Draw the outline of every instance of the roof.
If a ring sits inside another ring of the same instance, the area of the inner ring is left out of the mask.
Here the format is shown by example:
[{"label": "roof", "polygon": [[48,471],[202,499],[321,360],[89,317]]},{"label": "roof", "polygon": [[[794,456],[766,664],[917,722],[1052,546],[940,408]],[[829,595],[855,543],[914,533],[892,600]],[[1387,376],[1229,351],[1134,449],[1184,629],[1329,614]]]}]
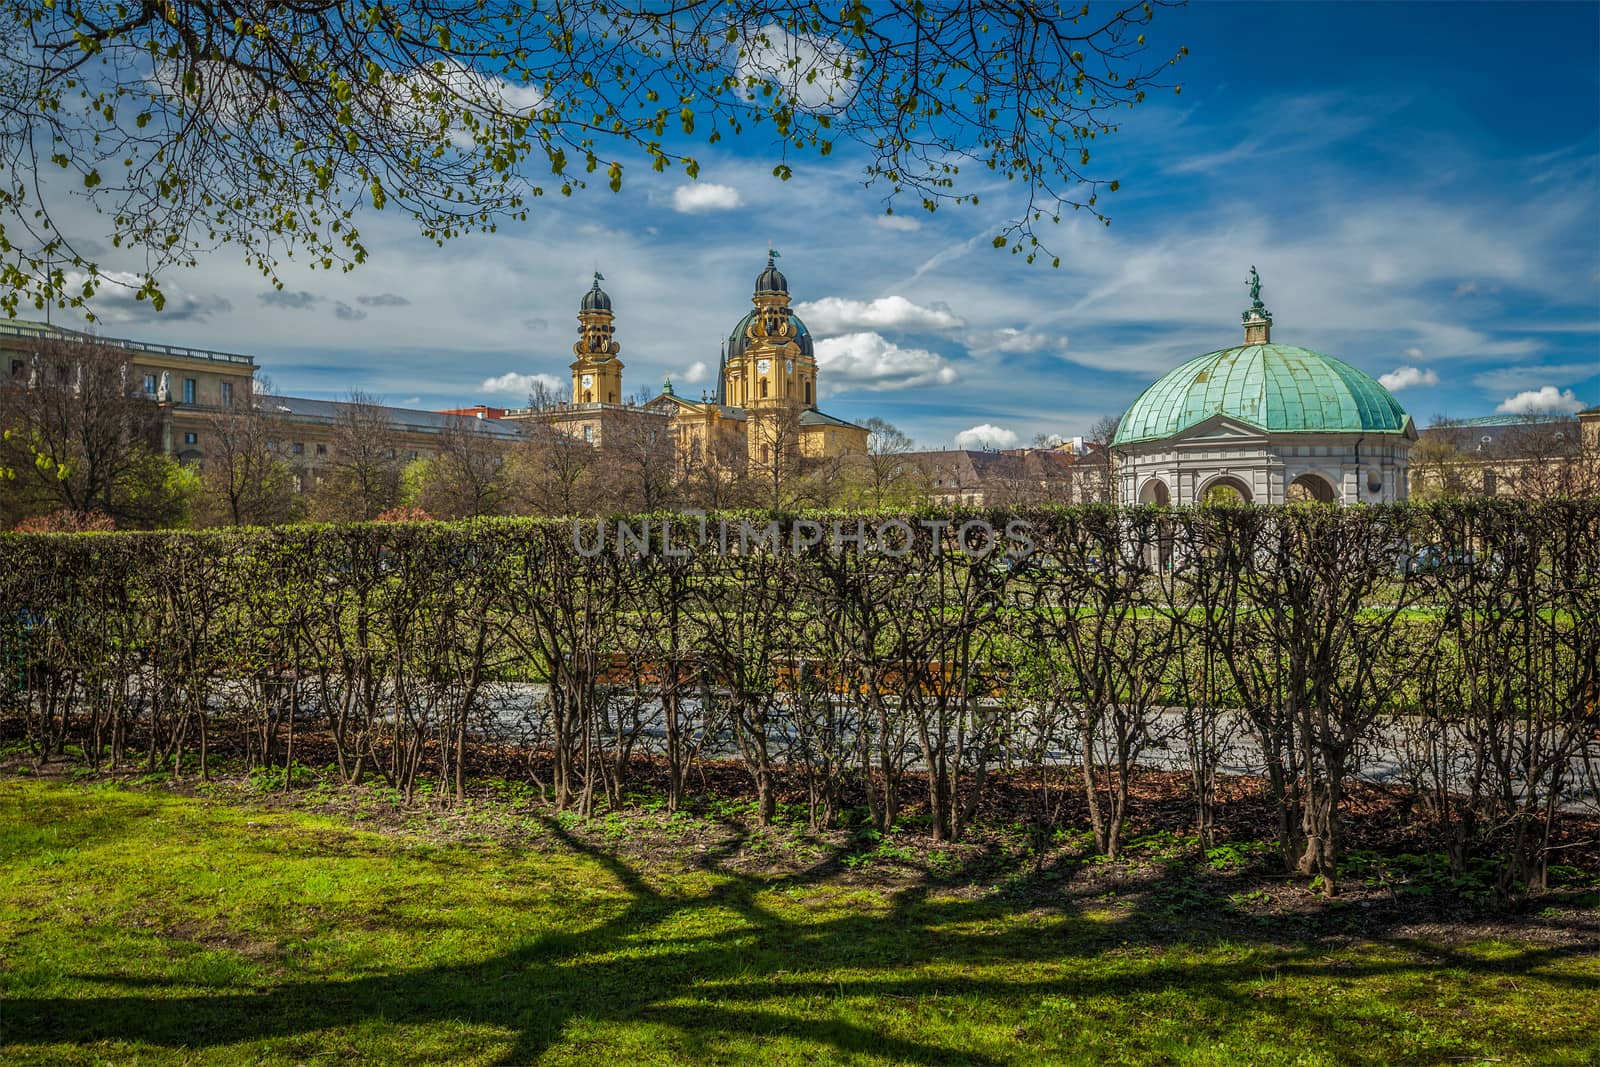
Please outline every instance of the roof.
[{"label": "roof", "polygon": [[29,320],[0,321],[0,339],[7,336],[28,339],[49,339],[82,342],[124,349],[136,354],[141,353],[182,357],[254,367],[254,356],[183,346],[166,345],[123,338],[107,337]]},{"label": "roof", "polygon": [[865,429],[865,428],[814,409],[804,409],[799,416],[799,423],[802,427],[819,426],[826,426],[857,429]]},{"label": "roof", "polygon": [[1239,346],[1206,354],[1187,361],[1151,385],[1134,402],[1121,419],[1114,446],[1168,438],[1217,414],[1229,415],[1263,431],[1287,433],[1360,433],[1405,434],[1412,429],[1411,419],[1392,394],[1373,378],[1342,360],[1296,346],[1270,343]]},{"label": "roof", "polygon": [[[516,423],[489,418],[472,418],[440,412],[375,405],[390,418],[391,427],[397,430],[425,433],[442,433],[454,424],[465,422],[493,437],[511,439],[517,438],[521,432]],[[336,419],[345,402],[332,401],[295,397],[270,397],[267,411],[298,420],[330,422]]]},{"label": "roof", "polygon": [[1446,441],[1459,452],[1476,454],[1488,458],[1522,458],[1557,455],[1581,447],[1582,439],[1578,420],[1571,416],[1498,416],[1453,421],[1443,425],[1432,426],[1423,431],[1423,437],[1431,441]]}]

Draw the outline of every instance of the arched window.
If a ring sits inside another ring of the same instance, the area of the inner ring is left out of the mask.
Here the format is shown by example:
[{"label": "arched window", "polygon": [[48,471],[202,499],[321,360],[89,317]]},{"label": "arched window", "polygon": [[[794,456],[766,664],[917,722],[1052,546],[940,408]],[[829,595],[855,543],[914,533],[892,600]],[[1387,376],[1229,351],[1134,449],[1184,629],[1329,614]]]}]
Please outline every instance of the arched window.
[{"label": "arched window", "polygon": [[760,397],[764,399],[768,396],[768,384],[767,379],[763,378],[760,383]]},{"label": "arched window", "polygon": [[809,380],[805,383],[804,392],[804,402],[808,407],[812,402],[812,384]]}]

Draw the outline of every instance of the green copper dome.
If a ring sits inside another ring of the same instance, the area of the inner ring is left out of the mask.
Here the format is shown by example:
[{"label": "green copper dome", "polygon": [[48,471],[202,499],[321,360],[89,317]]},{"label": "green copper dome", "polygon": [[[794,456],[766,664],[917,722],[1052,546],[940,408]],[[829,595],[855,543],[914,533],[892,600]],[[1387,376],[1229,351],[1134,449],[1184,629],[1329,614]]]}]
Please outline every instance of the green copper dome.
[{"label": "green copper dome", "polygon": [[1186,362],[1145,389],[1122,417],[1113,445],[1124,445],[1170,437],[1217,414],[1224,414],[1270,432],[1406,434],[1412,420],[1391,393],[1370,376],[1343,361],[1296,346],[1268,343],[1245,345],[1202,355]]}]

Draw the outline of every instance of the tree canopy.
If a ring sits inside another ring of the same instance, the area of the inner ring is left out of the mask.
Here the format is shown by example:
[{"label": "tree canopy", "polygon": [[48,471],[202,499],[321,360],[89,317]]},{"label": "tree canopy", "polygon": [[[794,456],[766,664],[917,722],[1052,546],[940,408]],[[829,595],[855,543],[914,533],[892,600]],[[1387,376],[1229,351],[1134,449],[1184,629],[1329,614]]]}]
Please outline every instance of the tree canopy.
[{"label": "tree canopy", "polygon": [[527,217],[535,199],[573,194],[598,181],[617,191],[631,169],[700,171],[696,151],[734,135],[765,137],[776,177],[787,178],[796,159],[846,149],[866,184],[882,191],[885,212],[978,202],[980,186],[1001,177],[1026,194],[993,241],[1032,260],[1045,253],[1034,226],[1074,208],[1105,219],[1102,195],[1119,183],[1093,170],[1091,150],[1161,79],[1182,54],[1153,53],[1144,33],[1165,0],[1068,8],[1056,3],[841,3],[685,0],[663,4],[576,0],[517,3],[465,0],[368,3],[13,0],[0,8],[0,297],[11,316],[24,303],[80,306],[112,276],[71,224],[73,205],[85,203],[103,218],[110,245],[143,254],[143,271],[131,277],[140,297],[161,306],[160,275],[228,243],[275,281],[283,259],[296,253],[322,269],[353,269],[369,255],[361,228],[364,208],[400,210],[437,242]]}]

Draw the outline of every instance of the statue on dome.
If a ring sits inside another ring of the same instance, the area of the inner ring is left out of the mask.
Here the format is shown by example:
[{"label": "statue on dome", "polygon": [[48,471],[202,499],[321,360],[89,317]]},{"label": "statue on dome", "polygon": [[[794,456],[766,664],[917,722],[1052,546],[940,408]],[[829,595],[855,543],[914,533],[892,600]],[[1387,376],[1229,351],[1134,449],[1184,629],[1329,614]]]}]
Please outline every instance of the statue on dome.
[{"label": "statue on dome", "polygon": [[1255,266],[1253,264],[1250,269],[1250,276],[1247,283],[1254,306],[1261,306],[1260,292],[1261,288],[1261,284],[1259,275]]}]

